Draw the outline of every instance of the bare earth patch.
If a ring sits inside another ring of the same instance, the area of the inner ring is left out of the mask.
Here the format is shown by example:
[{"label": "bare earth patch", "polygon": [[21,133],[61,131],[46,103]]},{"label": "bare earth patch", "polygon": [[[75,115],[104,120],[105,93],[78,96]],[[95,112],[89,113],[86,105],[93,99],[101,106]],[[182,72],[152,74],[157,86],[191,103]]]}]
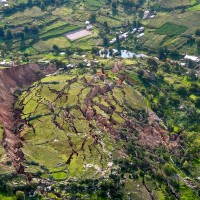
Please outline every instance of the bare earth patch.
[{"label": "bare earth patch", "polygon": [[65,35],[67,38],[68,39],[71,41],[77,40],[77,39],[93,34],[91,32],[86,30],[87,29],[81,29],[80,31],[80,29],[66,34]]}]

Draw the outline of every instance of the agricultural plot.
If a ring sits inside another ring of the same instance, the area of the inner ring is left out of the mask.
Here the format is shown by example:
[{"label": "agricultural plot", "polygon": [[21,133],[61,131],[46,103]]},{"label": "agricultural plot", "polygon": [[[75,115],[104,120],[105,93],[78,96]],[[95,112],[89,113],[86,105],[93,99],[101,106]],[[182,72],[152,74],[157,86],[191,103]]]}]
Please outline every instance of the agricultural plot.
[{"label": "agricultural plot", "polygon": [[[149,37],[149,42],[150,41],[152,41],[150,36],[149,36],[149,32],[155,31],[155,35],[167,36],[162,42],[161,44],[169,49],[177,50],[181,52],[181,53],[190,52],[190,54],[196,54],[196,50],[194,45],[191,45],[193,46],[187,44],[188,39],[187,38],[188,35],[194,35],[196,30],[200,27],[200,13],[198,12],[181,12],[177,10],[178,11],[167,12],[169,13],[163,12],[159,12],[156,17],[156,18],[143,21],[143,22],[147,29],[145,38]],[[151,43],[149,43],[150,45],[151,47]]]},{"label": "agricultural plot", "polygon": [[120,19],[112,17],[106,16],[100,16],[97,18],[97,22],[101,23],[102,25],[106,20],[108,24],[108,26],[112,28],[113,27],[118,27],[122,26],[123,22],[123,21],[120,20]]},{"label": "agricultural plot", "polygon": [[191,1],[189,0],[161,0],[160,5],[162,8],[169,8],[167,9],[171,8],[171,9],[179,7],[189,6],[191,5]]},{"label": "agricultural plot", "polygon": [[163,43],[163,45],[168,47],[169,49],[173,50],[181,48],[186,42],[187,44],[187,40],[188,41],[186,37],[173,37],[169,39]]},{"label": "agricultural plot", "polygon": [[45,52],[52,51],[53,44],[54,45],[58,45],[60,49],[66,49],[66,48],[71,46],[70,42],[63,36],[60,37],[54,38],[53,38],[45,40],[41,40],[33,45],[33,49],[34,48],[39,52]]},{"label": "agricultural plot", "polygon": [[72,12],[74,11],[70,8],[62,7],[60,8],[56,8],[52,13],[53,16],[58,17],[64,21],[66,22],[70,22],[69,21],[74,24],[79,25],[83,25],[84,22],[89,19],[90,14],[87,10],[83,9],[81,11],[79,7],[77,7],[76,12]]},{"label": "agricultural plot", "polygon": [[25,24],[27,24],[34,21],[34,19],[43,18],[46,14],[46,12],[42,12],[40,8],[38,7],[32,7],[34,8],[24,10],[23,12],[18,12],[6,18],[5,17],[5,22],[9,23],[10,25],[19,26]]},{"label": "agricultural plot", "polygon": [[104,5],[106,2],[105,0],[100,1],[96,0],[86,0],[85,3],[86,7],[91,10],[96,10]]},{"label": "agricultural plot", "polygon": [[74,41],[80,38],[82,38],[88,36],[92,34],[91,31],[87,31],[86,29],[82,29],[75,31],[67,33],[66,35],[65,33],[66,38],[70,40],[70,41]]},{"label": "agricultural plot", "polygon": [[175,36],[179,35],[183,33],[187,30],[187,27],[175,24],[168,22],[167,22],[156,30],[155,33],[162,35],[168,35]]},{"label": "agricultural plot", "polygon": [[150,19],[144,22],[144,23],[148,28],[152,28],[157,29],[159,28],[168,22],[174,24],[182,26],[187,27],[185,34],[194,34],[195,30],[199,28],[200,24],[200,20],[199,22],[200,17],[200,13],[196,12],[186,12],[182,13],[179,11],[172,11],[174,12],[164,13],[162,12],[158,13],[157,17],[153,19]]},{"label": "agricultural plot", "polygon": [[144,36],[143,37],[139,39],[139,43],[145,47],[152,50],[157,50],[158,48],[166,37],[166,35],[162,35],[156,34],[153,32],[146,32]]},{"label": "agricultural plot", "polygon": [[74,25],[68,24],[66,25],[62,26],[64,25],[59,26],[56,28],[53,27],[52,29],[51,25],[49,28],[46,27],[45,29],[50,29],[47,32],[43,33],[42,32],[40,38],[42,39],[46,39],[53,38],[63,35],[71,31],[74,31],[80,28],[81,27]]}]

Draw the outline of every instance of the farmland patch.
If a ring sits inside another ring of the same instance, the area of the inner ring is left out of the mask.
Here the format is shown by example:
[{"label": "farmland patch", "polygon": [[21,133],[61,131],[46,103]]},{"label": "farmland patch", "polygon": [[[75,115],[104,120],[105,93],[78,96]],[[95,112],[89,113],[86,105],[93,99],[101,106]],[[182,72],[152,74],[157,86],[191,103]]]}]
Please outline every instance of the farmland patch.
[{"label": "farmland patch", "polygon": [[156,30],[155,33],[162,35],[170,35],[174,36],[179,35],[183,33],[187,30],[187,27],[175,24],[168,22],[166,23]]}]

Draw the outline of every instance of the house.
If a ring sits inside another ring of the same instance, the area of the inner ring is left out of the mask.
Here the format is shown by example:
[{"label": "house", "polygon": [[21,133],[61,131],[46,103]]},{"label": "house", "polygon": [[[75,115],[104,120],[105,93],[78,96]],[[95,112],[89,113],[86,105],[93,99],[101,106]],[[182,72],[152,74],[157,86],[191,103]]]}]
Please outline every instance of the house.
[{"label": "house", "polygon": [[185,55],[184,59],[187,60],[189,60],[195,62],[200,62],[200,58],[196,56]]},{"label": "house", "polygon": [[145,27],[144,29],[144,27],[140,27],[138,30],[139,33],[144,32]]},{"label": "house", "polygon": [[88,25],[87,27],[86,25],[86,30],[89,31],[93,30],[93,25]]},{"label": "house", "polygon": [[149,16],[150,12],[151,11],[147,10],[144,12],[143,19],[147,19]]},{"label": "house", "polygon": [[90,23],[90,21],[86,21],[85,24],[85,25],[89,25]]},{"label": "house", "polygon": [[113,38],[110,42],[110,44],[114,44],[116,42],[116,38]]},{"label": "house", "polygon": [[151,15],[150,18],[151,19],[155,18],[157,16],[155,15]]},{"label": "house", "polygon": [[137,28],[135,28],[129,33],[134,34],[137,30]]},{"label": "house", "polygon": [[142,38],[140,37],[144,36],[144,33],[139,34],[137,35],[137,39]]},{"label": "house", "polygon": [[182,62],[180,64],[182,67],[186,67],[186,63]]}]

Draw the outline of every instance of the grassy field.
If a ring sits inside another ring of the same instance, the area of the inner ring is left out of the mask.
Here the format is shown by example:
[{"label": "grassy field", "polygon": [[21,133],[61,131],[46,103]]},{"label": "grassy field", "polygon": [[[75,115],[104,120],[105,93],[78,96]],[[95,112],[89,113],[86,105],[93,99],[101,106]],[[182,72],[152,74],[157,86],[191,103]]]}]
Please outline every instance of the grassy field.
[{"label": "grassy field", "polygon": [[187,10],[194,12],[195,11],[199,11],[200,9],[200,4],[196,5],[192,7],[191,7]]},{"label": "grassy field", "polygon": [[162,35],[168,35],[175,36],[179,35],[183,33],[187,30],[187,27],[179,25],[174,24],[169,22],[167,22],[156,30],[155,33]]},{"label": "grassy field", "polygon": [[191,4],[190,0],[174,0],[176,1],[172,0],[161,0],[161,3],[160,4],[162,8],[170,8],[172,9],[177,7],[190,6]]},{"label": "grassy field", "polygon": [[59,37],[45,40],[42,41],[42,40],[37,43],[33,45],[33,49],[34,48],[39,52],[48,52],[54,50],[52,49],[53,45],[58,45],[60,49],[64,49],[65,50],[66,48],[71,46],[71,43],[63,36]]}]

